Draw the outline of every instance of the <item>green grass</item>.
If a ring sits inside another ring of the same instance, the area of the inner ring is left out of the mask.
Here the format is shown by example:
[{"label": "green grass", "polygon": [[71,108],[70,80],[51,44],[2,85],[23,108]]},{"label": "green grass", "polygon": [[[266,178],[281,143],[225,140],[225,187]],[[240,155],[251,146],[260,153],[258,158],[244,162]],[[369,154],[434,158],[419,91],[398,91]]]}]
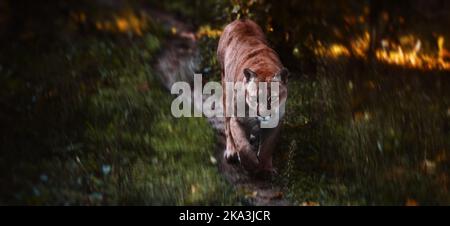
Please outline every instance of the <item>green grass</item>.
[{"label": "green grass", "polygon": [[22,45],[19,40],[7,49],[12,55],[2,55],[3,104],[9,107],[2,110],[1,117],[8,127],[2,129],[3,142],[0,158],[0,204],[73,204],[90,205],[105,204],[109,205],[124,204],[167,205],[228,205],[237,203],[237,194],[220,176],[213,158],[215,143],[214,132],[204,118],[172,118],[170,111],[172,96],[162,88],[152,67],[152,63],[163,44],[165,34],[153,24],[154,29],[147,30],[143,37],[132,37],[120,34],[95,32],[80,35],[77,29],[54,34],[55,42],[35,40],[36,45]]},{"label": "green grass", "polygon": [[355,61],[325,61],[317,65],[322,68],[317,75],[294,79],[289,86],[289,99],[283,133],[280,159],[288,162],[287,166],[283,167],[282,174],[285,178],[279,182],[285,186],[291,199],[300,204],[308,201],[317,202],[324,205],[336,204],[341,205],[362,204],[377,205],[388,204],[403,205],[409,200],[415,200],[420,204],[445,204],[450,202],[448,175],[449,134],[448,125],[450,117],[448,110],[450,98],[446,90],[449,84],[444,72],[423,72],[378,65],[379,72],[372,72],[366,69],[354,69]]}]

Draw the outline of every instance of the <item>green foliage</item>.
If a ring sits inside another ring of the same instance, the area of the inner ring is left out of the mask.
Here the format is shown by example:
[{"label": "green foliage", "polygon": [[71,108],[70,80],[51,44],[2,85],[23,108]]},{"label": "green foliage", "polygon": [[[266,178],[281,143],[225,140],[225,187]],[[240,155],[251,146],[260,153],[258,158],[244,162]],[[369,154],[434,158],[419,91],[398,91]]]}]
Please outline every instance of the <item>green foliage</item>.
[{"label": "green foliage", "polygon": [[81,36],[78,29],[54,34],[55,40],[51,48],[45,41],[34,46],[19,45],[19,40],[4,51],[16,53],[8,57],[2,54],[2,79],[5,83],[3,100],[11,107],[1,111],[2,121],[9,121],[10,127],[1,129],[5,138],[0,157],[0,176],[2,183],[0,190],[0,202],[11,204],[88,204],[205,205],[230,205],[236,202],[238,194],[220,177],[213,157],[215,144],[214,133],[206,120],[201,118],[179,119],[173,118],[170,112],[171,96],[162,88],[151,65],[163,44],[165,35],[156,23],[141,37],[131,37],[125,34],[103,34],[93,30],[84,30]]},{"label": "green foliage", "polygon": [[[353,76],[350,67],[358,63],[352,60],[336,62],[321,61],[319,73],[314,78],[306,77],[289,83],[289,97],[278,162],[289,162],[283,167],[282,174],[285,178],[279,182],[284,184],[289,196],[300,204],[307,201],[318,202],[322,204],[389,204],[404,205],[408,199],[416,200],[423,204],[440,204],[449,202],[447,175],[447,160],[442,160],[448,151],[450,134],[446,128],[448,117],[447,113],[449,97],[442,85],[449,83],[446,79],[432,78],[422,72],[402,71],[407,74],[408,78],[394,76],[404,76],[385,68],[386,74],[375,73],[375,77],[369,76]],[[372,73],[360,69],[359,73]],[[438,72],[433,76],[439,76]]]}]

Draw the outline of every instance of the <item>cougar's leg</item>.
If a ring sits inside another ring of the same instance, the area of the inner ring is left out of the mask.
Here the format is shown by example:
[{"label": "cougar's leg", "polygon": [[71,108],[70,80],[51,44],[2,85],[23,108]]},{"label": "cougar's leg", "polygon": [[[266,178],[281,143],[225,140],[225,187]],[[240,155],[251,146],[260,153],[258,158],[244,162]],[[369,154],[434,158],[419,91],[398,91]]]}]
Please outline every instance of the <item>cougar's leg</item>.
[{"label": "cougar's leg", "polygon": [[231,132],[230,125],[230,118],[225,118],[225,126],[226,144],[226,149],[224,153],[224,158],[229,162],[234,162],[238,161],[239,156],[238,155],[236,149]]},{"label": "cougar's leg", "polygon": [[265,171],[270,171],[270,172],[274,171],[272,160],[277,138],[279,131],[279,125],[278,127],[271,129],[262,129],[261,132],[262,132],[261,137],[259,148],[259,157],[258,155],[260,162],[260,170]]},{"label": "cougar's leg", "polygon": [[244,167],[245,168],[249,170],[254,170],[258,167],[259,161],[257,157],[256,152],[252,150],[252,147],[248,139],[247,139],[245,130],[237,119],[237,118],[231,118],[230,121],[230,127],[231,133],[235,146],[237,152],[240,160]]},{"label": "cougar's leg", "polygon": [[222,102],[224,117],[225,130],[226,144],[226,149],[224,152],[224,157],[227,162],[239,162],[238,157],[236,149],[231,132],[230,127],[230,117],[226,117],[226,110],[227,112],[226,105],[226,88],[225,83],[224,72],[223,70],[221,71],[222,81],[223,95]]}]

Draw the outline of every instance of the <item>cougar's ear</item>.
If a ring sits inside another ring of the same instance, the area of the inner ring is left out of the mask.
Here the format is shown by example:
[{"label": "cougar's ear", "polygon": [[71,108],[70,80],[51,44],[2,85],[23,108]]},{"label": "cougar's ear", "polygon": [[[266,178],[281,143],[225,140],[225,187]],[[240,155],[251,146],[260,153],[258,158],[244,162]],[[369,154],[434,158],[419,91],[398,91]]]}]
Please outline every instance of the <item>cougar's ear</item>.
[{"label": "cougar's ear", "polygon": [[247,68],[246,67],[243,71],[245,77],[245,81],[246,83],[250,81],[254,78],[256,77],[256,73],[251,70],[252,69]]},{"label": "cougar's ear", "polygon": [[280,79],[283,83],[287,83],[289,76],[290,73],[289,73],[288,69],[283,67],[277,74],[277,77],[278,75]]}]

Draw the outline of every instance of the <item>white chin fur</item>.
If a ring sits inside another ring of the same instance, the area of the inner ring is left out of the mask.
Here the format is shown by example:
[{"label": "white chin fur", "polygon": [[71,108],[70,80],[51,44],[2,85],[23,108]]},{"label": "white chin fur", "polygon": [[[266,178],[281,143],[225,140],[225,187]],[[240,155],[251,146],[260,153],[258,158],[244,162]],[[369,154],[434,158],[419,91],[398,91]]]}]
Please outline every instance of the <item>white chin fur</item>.
[{"label": "white chin fur", "polygon": [[269,121],[271,116],[267,116],[263,117],[261,116],[257,116],[257,117],[259,121],[264,122]]}]

